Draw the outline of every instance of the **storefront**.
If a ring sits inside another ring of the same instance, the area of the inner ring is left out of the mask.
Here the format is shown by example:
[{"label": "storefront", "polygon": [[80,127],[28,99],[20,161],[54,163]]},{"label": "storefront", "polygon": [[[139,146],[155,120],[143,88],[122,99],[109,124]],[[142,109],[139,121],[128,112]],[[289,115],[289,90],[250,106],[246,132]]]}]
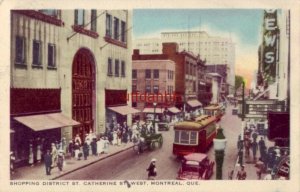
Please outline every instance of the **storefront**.
[{"label": "storefront", "polygon": [[51,143],[60,142],[62,137],[61,132],[61,128],[79,125],[79,123],[63,114],[60,109],[60,89],[37,89],[15,88],[11,88],[11,151],[15,152],[17,166],[25,165],[28,163],[30,148],[33,154],[34,160],[36,162],[37,146],[39,146],[42,152],[42,154],[45,150],[50,149]]},{"label": "storefront", "polygon": [[105,96],[106,116],[106,130],[109,130],[112,126],[114,127],[118,124],[123,125],[124,122],[127,122],[127,116],[131,114],[135,114],[140,112],[140,111],[131,107],[127,105],[127,90],[110,90],[106,89],[105,92]]}]

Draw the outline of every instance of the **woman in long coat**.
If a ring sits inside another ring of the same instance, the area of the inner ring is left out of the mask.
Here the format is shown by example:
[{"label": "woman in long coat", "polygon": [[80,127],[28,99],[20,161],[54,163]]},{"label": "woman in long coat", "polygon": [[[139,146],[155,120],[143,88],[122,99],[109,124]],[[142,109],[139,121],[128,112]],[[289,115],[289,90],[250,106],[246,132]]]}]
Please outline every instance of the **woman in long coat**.
[{"label": "woman in long coat", "polygon": [[57,149],[54,143],[50,144],[52,145],[51,149],[52,163],[51,167],[54,167],[56,165],[57,159],[57,154],[58,156],[57,151]]},{"label": "woman in long coat", "polygon": [[89,146],[87,142],[85,142],[83,146],[83,150],[84,160],[87,160],[87,156],[89,155]]}]

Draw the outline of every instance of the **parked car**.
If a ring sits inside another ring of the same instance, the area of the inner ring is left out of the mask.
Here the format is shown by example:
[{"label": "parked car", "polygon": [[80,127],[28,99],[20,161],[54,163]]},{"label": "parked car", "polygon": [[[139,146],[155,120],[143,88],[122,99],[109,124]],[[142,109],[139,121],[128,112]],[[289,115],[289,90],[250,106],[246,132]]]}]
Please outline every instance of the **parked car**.
[{"label": "parked car", "polygon": [[179,169],[177,179],[182,180],[209,180],[213,173],[214,161],[210,161],[207,156],[206,154],[200,153],[190,153],[192,154],[185,155],[183,158],[181,166]]}]

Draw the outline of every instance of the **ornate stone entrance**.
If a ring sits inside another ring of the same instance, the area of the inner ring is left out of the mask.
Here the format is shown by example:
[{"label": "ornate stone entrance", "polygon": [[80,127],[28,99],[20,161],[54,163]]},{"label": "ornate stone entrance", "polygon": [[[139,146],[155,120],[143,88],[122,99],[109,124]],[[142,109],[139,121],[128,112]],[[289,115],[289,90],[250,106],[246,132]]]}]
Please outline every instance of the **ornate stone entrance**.
[{"label": "ornate stone entrance", "polygon": [[85,134],[89,133],[91,130],[94,131],[95,111],[95,62],[94,57],[90,50],[84,48],[80,48],[77,52],[74,57],[73,61],[72,70],[72,118],[77,121],[81,123],[81,125],[73,128],[73,139],[78,133],[83,140]]}]

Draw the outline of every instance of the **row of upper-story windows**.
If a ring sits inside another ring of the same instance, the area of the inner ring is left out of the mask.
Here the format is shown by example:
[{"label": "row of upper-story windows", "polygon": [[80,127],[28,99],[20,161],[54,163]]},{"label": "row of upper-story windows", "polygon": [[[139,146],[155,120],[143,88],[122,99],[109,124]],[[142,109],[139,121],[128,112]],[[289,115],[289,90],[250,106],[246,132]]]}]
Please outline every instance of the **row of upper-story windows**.
[{"label": "row of upper-story windows", "polygon": [[126,42],[126,22],[119,19],[120,18],[114,17],[110,14],[107,13],[106,16],[106,36],[122,42]]},{"label": "row of upper-story windows", "polygon": [[[150,69],[145,69],[145,78],[147,79],[151,79],[152,77],[152,70]],[[158,69],[154,69],[153,72],[153,78],[155,79],[159,79],[159,71]],[[132,71],[132,79],[136,79],[137,77],[137,71],[138,70],[134,69]]]},{"label": "row of upper-story windows", "polygon": [[108,61],[107,74],[108,76],[123,77],[127,76],[126,75],[126,70],[125,72],[126,68],[125,61],[123,60],[121,60],[121,63],[119,59],[115,59],[113,60],[112,58],[108,58],[107,63]]},{"label": "row of upper-story windows", "polygon": [[[26,38],[21,36],[16,36],[15,41],[15,64],[21,66],[27,66],[28,59],[26,56]],[[43,67],[43,46],[42,41],[38,40],[33,40],[32,43],[32,66],[35,67]],[[47,48],[47,64],[48,68],[56,68],[56,45],[52,43],[48,43]]]}]

